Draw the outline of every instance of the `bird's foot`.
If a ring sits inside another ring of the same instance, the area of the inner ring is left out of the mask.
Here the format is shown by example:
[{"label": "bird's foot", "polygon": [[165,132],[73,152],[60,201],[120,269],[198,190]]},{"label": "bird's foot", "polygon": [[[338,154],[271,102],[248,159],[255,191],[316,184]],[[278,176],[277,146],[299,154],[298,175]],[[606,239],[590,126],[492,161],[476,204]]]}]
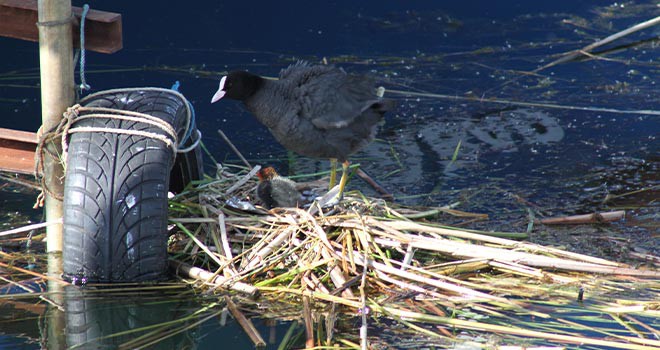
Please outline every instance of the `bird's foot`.
[{"label": "bird's foot", "polygon": [[330,189],[327,193],[321,197],[316,199],[318,203],[322,208],[331,207],[337,205],[343,198],[343,194],[339,185],[337,185]]},{"label": "bird's foot", "polygon": [[335,186],[324,195],[315,199],[313,203],[311,203],[310,208],[310,214],[315,214],[321,209],[326,208],[333,207],[340,203],[343,197],[343,193],[340,190],[340,185]]}]

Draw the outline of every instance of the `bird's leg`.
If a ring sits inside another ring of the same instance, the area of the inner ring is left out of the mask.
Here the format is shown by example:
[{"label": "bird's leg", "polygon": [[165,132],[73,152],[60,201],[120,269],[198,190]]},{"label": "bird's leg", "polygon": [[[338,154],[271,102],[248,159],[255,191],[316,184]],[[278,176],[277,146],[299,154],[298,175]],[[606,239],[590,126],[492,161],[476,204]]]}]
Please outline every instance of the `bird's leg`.
[{"label": "bird's leg", "polygon": [[330,159],[333,164],[334,175],[331,174],[331,187],[327,193],[321,197],[316,199],[316,201],[320,206],[324,208],[337,205],[341,201],[343,197],[343,192],[345,187],[348,180],[348,168],[350,163],[347,161],[342,162],[342,174],[339,185],[335,186],[332,180],[336,180],[336,159]]},{"label": "bird's leg", "polygon": [[348,169],[350,164],[349,161],[344,161],[342,164],[342,174],[339,185],[339,192],[338,197],[339,199],[343,198],[343,192],[348,180]]},{"label": "bird's leg", "polygon": [[331,189],[335,186],[336,182],[336,175],[337,159],[335,158],[331,158],[330,161],[331,165],[330,174],[329,185],[329,189]]}]

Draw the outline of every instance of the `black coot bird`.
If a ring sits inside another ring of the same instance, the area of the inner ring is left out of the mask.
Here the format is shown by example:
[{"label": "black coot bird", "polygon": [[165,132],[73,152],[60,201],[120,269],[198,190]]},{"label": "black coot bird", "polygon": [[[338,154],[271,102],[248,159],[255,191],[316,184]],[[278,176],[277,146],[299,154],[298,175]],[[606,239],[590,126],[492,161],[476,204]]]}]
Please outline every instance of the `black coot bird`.
[{"label": "black coot bird", "polygon": [[371,142],[375,137],[377,125],[385,113],[394,108],[394,101],[378,96],[374,80],[368,76],[349,74],[342,69],[326,65],[310,65],[305,62],[298,62],[281,71],[278,80],[271,80],[243,71],[233,71],[220,80],[219,88],[212,98],[212,104],[224,97],[243,101],[247,108],[260,122],[266,126],[277,140],[286,148],[301,155],[318,158],[329,158],[332,162],[330,185],[332,188],[336,181],[336,162],[341,160],[343,169],[339,190],[340,199],[347,180],[348,157]]}]

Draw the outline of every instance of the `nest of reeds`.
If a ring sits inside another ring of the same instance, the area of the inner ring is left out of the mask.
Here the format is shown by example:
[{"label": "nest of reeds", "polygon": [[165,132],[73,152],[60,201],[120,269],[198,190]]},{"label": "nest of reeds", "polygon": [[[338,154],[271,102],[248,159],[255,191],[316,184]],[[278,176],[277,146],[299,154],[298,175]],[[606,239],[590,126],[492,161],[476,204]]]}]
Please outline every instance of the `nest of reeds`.
[{"label": "nest of reeds", "polygon": [[[380,199],[368,198],[355,191],[348,192],[340,204],[331,208],[322,208],[314,204],[307,208],[277,208],[269,211],[254,209],[245,203],[259,204],[253,199],[256,182],[253,168],[221,168],[215,178],[206,180],[171,201],[171,215],[176,233],[171,239],[172,266],[201,293],[223,296],[237,314],[242,310],[251,316],[279,320],[294,320],[287,336],[298,333],[300,339],[288,338],[289,344],[303,344],[307,347],[334,346],[384,348],[392,346],[392,338],[404,347],[452,346],[458,342],[470,342],[479,347],[507,344],[558,342],[620,348],[648,348],[660,346],[657,333],[660,310],[660,271],[638,269],[603,259],[494,236],[488,233],[462,230],[426,220],[420,212],[394,206]],[[557,313],[588,315],[612,315],[610,321],[630,333],[594,329],[586,323],[573,320],[558,320]],[[625,290],[645,290],[629,300]],[[251,329],[248,317],[239,316],[246,330]],[[470,215],[447,209],[448,215]],[[484,332],[499,335],[495,337],[476,336]],[[251,334],[256,344],[261,342],[259,334]]]}]

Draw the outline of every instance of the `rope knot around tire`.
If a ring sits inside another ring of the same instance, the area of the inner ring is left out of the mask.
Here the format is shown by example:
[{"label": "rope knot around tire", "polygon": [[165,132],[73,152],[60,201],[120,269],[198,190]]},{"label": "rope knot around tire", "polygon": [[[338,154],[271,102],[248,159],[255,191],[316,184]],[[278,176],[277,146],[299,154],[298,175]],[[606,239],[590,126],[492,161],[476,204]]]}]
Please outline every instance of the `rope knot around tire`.
[{"label": "rope knot around tire", "polygon": [[[179,141],[175,129],[165,120],[144,113],[128,110],[100,107],[90,107],[77,104],[67,108],[59,124],[48,132],[44,132],[42,128],[39,129],[35,160],[35,175],[41,183],[42,191],[38,196],[34,208],[43,206],[46,193],[59,201],[63,201],[63,196],[56,193],[50,189],[44,176],[45,171],[44,160],[48,156],[60,162],[65,170],[68,156],[68,139],[71,134],[78,133],[110,133],[124,135],[130,135],[153,139],[162,142],[171,150],[173,161],[178,153],[187,152],[197,147],[201,138],[201,133],[197,132],[197,141],[188,147],[179,151]],[[162,133],[147,131],[108,127],[76,126],[77,122],[93,118],[113,119],[137,123],[157,127]],[[108,90],[94,95],[110,93],[120,91],[161,91],[165,89],[153,88],[124,89]],[[188,111],[186,133],[191,127],[190,107],[187,105]],[[188,102],[183,95],[171,90],[165,90],[180,97],[183,101]]]}]

